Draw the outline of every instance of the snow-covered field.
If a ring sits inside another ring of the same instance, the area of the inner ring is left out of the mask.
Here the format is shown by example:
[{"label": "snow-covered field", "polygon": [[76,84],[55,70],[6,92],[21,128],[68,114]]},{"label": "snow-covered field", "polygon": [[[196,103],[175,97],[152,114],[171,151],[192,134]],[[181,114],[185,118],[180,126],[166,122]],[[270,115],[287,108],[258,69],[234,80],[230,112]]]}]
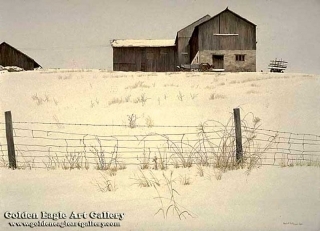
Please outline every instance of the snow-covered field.
[{"label": "snow-covered field", "polygon": [[[16,144],[18,150],[17,159],[29,163],[22,169],[12,170],[0,168],[1,186],[1,230],[26,230],[21,227],[9,227],[8,222],[33,221],[41,221],[41,211],[56,213],[60,211],[69,216],[54,222],[119,222],[114,219],[96,219],[88,217],[91,211],[101,212],[124,213],[120,228],[106,228],[126,230],[320,230],[319,167],[306,165],[290,167],[262,166],[248,173],[246,168],[224,172],[219,171],[211,167],[202,167],[203,175],[196,164],[189,168],[175,168],[171,166],[165,171],[150,168],[140,171],[138,165],[130,165],[127,159],[125,169],[114,171],[97,171],[93,163],[85,169],[62,170],[61,166],[53,170],[46,170],[43,161],[32,161],[32,157],[26,157],[40,154],[31,150],[36,148],[21,145],[38,136],[44,138],[56,138],[51,131],[59,132],[60,141],[54,141],[56,146],[48,148],[70,153],[75,145],[88,146],[95,144],[98,149],[103,136],[130,136],[138,134],[179,134],[196,133],[198,124],[213,120],[226,124],[234,108],[241,107],[242,117],[251,112],[262,121],[260,129],[319,135],[310,137],[303,136],[302,140],[309,139],[313,141],[312,152],[319,156],[320,130],[319,114],[320,110],[320,76],[300,74],[254,73],[139,73],[110,72],[103,70],[41,70],[33,72],[0,73],[0,137],[1,147],[5,150],[4,111],[11,111],[14,123]],[[5,211],[35,213],[39,215],[38,219],[5,219],[4,215]],[[296,147],[290,139],[298,137],[284,132],[289,138],[288,150],[299,148],[304,151],[308,148],[303,145]],[[87,219],[69,219],[72,211],[79,213],[87,213]],[[68,133],[83,134],[72,141],[63,141]],[[128,128],[130,115],[135,115],[137,128]],[[151,187],[141,187],[143,175],[150,180]],[[84,142],[87,133],[97,135],[101,138]],[[48,140],[40,139],[30,144],[48,145]],[[96,185],[105,186],[105,182],[109,187],[106,192]],[[137,164],[142,161],[136,155],[131,153]],[[84,230],[79,227],[65,227],[72,230]],[[181,221],[175,208],[180,209]],[[62,229],[50,227],[50,231]],[[132,145],[131,141],[120,144]],[[107,141],[101,145],[112,144]],[[29,136],[26,139],[17,136]],[[35,230],[47,230],[41,227]],[[96,230],[87,226],[87,230]],[[172,193],[175,200],[170,200]],[[5,156],[6,150],[0,153]]]}]

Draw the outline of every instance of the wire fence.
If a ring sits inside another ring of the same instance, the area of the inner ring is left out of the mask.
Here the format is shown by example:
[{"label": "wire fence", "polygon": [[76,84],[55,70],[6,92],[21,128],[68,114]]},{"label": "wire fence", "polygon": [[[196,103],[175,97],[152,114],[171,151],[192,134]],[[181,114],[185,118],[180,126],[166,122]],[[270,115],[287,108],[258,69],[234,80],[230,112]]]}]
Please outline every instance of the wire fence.
[{"label": "wire fence", "polygon": [[[49,123],[37,122],[13,122],[13,136],[17,168],[74,169],[96,169],[103,170],[115,168],[124,168],[131,165],[147,168],[164,169],[170,166],[179,167],[188,167],[195,165],[213,166],[223,168],[231,168],[237,165],[236,154],[236,136],[234,122],[230,119],[226,125],[216,121],[208,121],[199,125],[187,125],[179,126],[175,125],[139,126],[104,124]],[[259,121],[252,120],[250,127],[246,118],[241,121],[242,135],[242,147],[243,157],[241,163],[247,167],[266,165],[281,166],[308,165],[320,165],[320,136],[312,134],[303,134],[263,129],[259,127]],[[6,128],[5,123],[0,123],[0,166],[5,167],[9,166],[8,150],[6,138]]]}]

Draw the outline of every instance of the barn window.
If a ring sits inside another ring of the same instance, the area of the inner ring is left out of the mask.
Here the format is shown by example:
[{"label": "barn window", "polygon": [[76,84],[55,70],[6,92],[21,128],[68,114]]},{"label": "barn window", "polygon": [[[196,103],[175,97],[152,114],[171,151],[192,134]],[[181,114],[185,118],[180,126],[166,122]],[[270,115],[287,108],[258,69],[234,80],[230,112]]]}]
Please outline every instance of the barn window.
[{"label": "barn window", "polygon": [[245,56],[246,55],[239,54],[235,55],[235,57],[236,61],[245,61]]}]

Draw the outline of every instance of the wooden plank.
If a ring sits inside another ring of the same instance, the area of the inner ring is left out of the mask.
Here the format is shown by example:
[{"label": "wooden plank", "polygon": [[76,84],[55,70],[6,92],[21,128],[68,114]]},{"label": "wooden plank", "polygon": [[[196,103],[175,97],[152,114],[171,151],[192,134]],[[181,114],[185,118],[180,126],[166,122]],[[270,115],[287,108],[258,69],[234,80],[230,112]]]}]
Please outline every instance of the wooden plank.
[{"label": "wooden plank", "polygon": [[7,111],[6,113],[5,111],[5,116],[6,132],[7,146],[8,150],[9,168],[16,169],[16,160],[14,143],[13,134],[12,118],[11,111]]},{"label": "wooden plank", "polygon": [[243,155],[242,140],[241,125],[240,110],[239,108],[235,108],[234,110],[233,108],[234,114],[235,131],[236,139],[236,160],[237,164],[241,163],[243,159]]}]

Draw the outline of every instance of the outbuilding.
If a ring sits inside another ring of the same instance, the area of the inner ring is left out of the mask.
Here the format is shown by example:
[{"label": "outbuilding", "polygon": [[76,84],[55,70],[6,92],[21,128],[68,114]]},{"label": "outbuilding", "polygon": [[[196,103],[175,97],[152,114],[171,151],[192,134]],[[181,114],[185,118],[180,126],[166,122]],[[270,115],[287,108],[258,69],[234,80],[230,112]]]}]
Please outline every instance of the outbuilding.
[{"label": "outbuilding", "polygon": [[148,40],[115,40],[111,41],[111,45],[113,48],[113,71],[134,71],[157,72],[170,72],[175,70],[175,40],[154,40],[150,39]]},{"label": "outbuilding", "polygon": [[37,68],[41,67],[36,61],[20,51],[12,46],[5,42],[4,42],[0,44],[0,65],[3,66],[16,66],[24,69],[25,70],[33,70]]}]

